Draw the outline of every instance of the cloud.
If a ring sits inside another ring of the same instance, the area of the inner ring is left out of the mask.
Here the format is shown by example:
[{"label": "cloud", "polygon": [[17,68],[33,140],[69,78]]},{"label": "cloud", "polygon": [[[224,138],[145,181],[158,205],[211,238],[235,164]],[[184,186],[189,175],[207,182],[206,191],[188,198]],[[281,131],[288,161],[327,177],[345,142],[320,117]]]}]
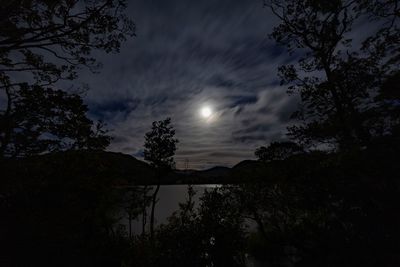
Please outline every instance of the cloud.
[{"label": "cloud", "polygon": [[[137,37],[125,43],[120,54],[111,55],[97,54],[104,67],[99,75],[94,75],[84,70],[80,72],[80,81],[88,84],[91,88],[85,99],[90,108],[92,117],[104,120],[112,130],[114,140],[109,149],[138,156],[142,154],[144,135],[150,128],[152,121],[171,117],[176,130],[177,137],[180,141],[176,157],[178,167],[182,167],[187,159],[191,168],[203,168],[219,165],[231,166],[244,159],[252,158],[255,148],[272,140],[284,138],[288,115],[296,106],[297,98],[288,98],[284,88],[277,87],[277,67],[292,60],[282,48],[278,47],[267,37],[276,21],[260,1],[229,1],[225,0],[189,1],[158,1],[137,0],[131,1],[128,12],[137,23]],[[199,109],[205,105],[211,105],[215,111],[213,121],[208,123],[199,117]]]}]

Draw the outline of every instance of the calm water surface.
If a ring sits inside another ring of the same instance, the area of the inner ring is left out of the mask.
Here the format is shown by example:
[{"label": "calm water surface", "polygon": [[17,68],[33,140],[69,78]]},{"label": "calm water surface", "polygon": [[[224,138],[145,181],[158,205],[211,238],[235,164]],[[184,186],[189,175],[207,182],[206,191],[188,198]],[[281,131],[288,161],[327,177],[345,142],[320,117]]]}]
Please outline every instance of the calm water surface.
[{"label": "calm water surface", "polygon": [[[158,201],[156,205],[155,212],[155,224],[158,225],[167,222],[167,218],[171,216],[173,213],[179,209],[179,203],[184,203],[187,199],[188,195],[187,194],[188,185],[161,185],[158,195]],[[203,195],[205,190],[211,190],[216,187],[219,187],[220,185],[209,184],[211,185],[193,185],[194,190],[196,191],[196,195],[194,196],[194,200],[197,205],[199,202],[199,198]],[[133,222],[133,232],[137,233],[141,233],[141,229],[142,225],[141,216]],[[128,224],[127,218],[122,219],[122,223],[127,226]],[[148,215],[150,215],[150,208],[148,208]],[[154,191],[155,187],[154,185],[153,189]],[[149,217],[148,220],[149,223]]]}]

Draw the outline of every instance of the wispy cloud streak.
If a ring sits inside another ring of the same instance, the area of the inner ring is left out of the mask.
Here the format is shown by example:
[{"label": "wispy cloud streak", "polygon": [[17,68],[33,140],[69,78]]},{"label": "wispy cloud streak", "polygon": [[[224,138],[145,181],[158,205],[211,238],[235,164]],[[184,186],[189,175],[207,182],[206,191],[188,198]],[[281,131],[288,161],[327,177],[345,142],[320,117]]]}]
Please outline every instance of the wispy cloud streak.
[{"label": "wispy cloud streak", "polygon": [[[291,61],[285,50],[275,45],[267,36],[276,22],[268,9],[263,8],[262,1],[243,0],[239,1],[216,0],[198,1],[162,1],[136,0],[130,2],[128,12],[137,23],[137,37],[128,41],[117,55],[98,55],[104,66],[100,74],[95,76],[82,71],[80,80],[89,84],[91,89],[86,96],[86,101],[90,106],[91,116],[104,120],[112,130],[113,142],[109,150],[137,155],[141,155],[144,134],[149,128],[152,121],[162,119],[168,116],[172,117],[180,142],[176,157],[179,168],[185,160],[189,160],[189,168],[204,168],[216,165],[231,166],[244,159],[253,157],[254,148],[274,140],[284,138],[289,115],[296,107],[298,99],[287,97],[285,89],[278,86],[277,73],[277,66]],[[214,121],[207,123],[197,114],[202,105],[211,105],[216,112]]]}]

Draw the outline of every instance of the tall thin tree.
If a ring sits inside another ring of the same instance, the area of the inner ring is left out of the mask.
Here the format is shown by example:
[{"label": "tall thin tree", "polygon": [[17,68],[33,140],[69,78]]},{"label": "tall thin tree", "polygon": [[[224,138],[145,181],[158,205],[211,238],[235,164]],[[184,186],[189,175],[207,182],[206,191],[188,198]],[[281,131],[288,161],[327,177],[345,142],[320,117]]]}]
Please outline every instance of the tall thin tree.
[{"label": "tall thin tree", "polygon": [[174,138],[175,134],[175,130],[171,125],[171,118],[166,118],[168,119],[153,122],[151,130],[145,134],[144,155],[145,160],[149,161],[152,167],[154,167],[156,171],[157,186],[152,196],[152,204],[150,218],[150,236],[153,241],[154,235],[154,218],[155,206],[157,201],[157,197],[160,187],[161,181],[161,177],[171,170],[175,166],[175,162],[173,156],[175,155],[176,147],[178,140]]}]

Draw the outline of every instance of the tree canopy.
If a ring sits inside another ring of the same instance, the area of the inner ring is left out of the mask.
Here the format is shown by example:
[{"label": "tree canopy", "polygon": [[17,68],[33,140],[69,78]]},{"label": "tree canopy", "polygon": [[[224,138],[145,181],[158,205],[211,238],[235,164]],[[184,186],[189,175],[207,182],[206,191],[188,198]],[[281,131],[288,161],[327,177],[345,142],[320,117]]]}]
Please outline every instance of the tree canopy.
[{"label": "tree canopy", "polygon": [[171,118],[166,119],[161,121],[153,121],[151,130],[145,134],[144,155],[145,160],[149,161],[152,166],[158,169],[170,169],[174,167],[174,156],[176,149],[176,145],[178,141],[175,137],[175,131],[171,125]]},{"label": "tree canopy", "polygon": [[69,94],[63,91],[50,88],[44,88],[40,86],[33,86],[23,85],[13,97],[12,105],[7,116],[0,116],[0,123],[5,134],[0,135],[1,144],[0,149],[1,156],[6,157],[23,157],[48,152],[61,151],[71,149],[75,150],[84,149],[101,150],[105,148],[109,145],[111,138],[106,133],[101,122],[95,123],[86,116],[87,106],[83,104],[81,97],[75,94]]},{"label": "tree canopy", "polygon": [[93,69],[96,65],[96,60],[91,55],[92,50],[102,50],[106,52],[118,52],[121,44],[127,37],[134,34],[134,24],[124,13],[126,6],[126,0],[102,0],[98,1],[90,0],[83,1],[79,0],[59,0],[55,1],[35,0],[31,1],[21,0],[13,0],[11,1],[2,1],[0,9],[0,82],[2,88],[20,84],[20,79],[16,78],[15,73],[21,72],[28,73],[31,81],[37,83],[53,83],[61,79],[72,79],[76,77],[76,71],[77,67],[84,65]]},{"label": "tree canopy", "polygon": [[[399,14],[398,1],[353,1],[300,1],[296,0],[282,1],[269,0],[265,2],[279,19],[279,25],[275,27],[271,35],[279,44],[286,46],[290,53],[295,53],[301,57],[297,63],[281,66],[279,72],[282,84],[288,85],[288,93],[299,93],[301,98],[301,107],[293,116],[299,123],[289,128],[289,133],[293,138],[306,144],[322,144],[326,143],[337,145],[341,149],[348,149],[355,146],[362,146],[368,143],[378,133],[385,132],[384,128],[390,127],[386,120],[380,119],[376,107],[383,105],[374,98],[385,81],[398,71],[399,63],[399,25],[398,20]],[[353,40],[351,34],[355,29],[355,24],[364,21],[369,18],[379,25],[377,30],[368,32],[366,38],[359,43]]]},{"label": "tree canopy", "polygon": [[156,169],[156,177],[158,181],[157,186],[152,195],[152,202],[150,218],[150,232],[151,240],[154,241],[154,218],[155,206],[157,202],[157,195],[159,191],[160,187],[160,182],[161,176],[172,169],[175,165],[173,156],[175,155],[176,147],[178,140],[174,138],[175,134],[175,130],[171,124],[171,118],[166,118],[165,120],[157,121],[153,121],[151,130],[145,134],[144,155],[144,159],[150,162],[150,165]]},{"label": "tree canopy", "polygon": [[134,35],[134,23],[125,15],[126,1],[120,0],[83,1],[79,0],[52,1],[38,0],[30,1],[20,0],[2,1],[0,8],[0,82],[1,96],[4,100],[0,110],[0,156],[18,157],[66,149],[104,149],[110,142],[101,122],[94,122],[86,117],[87,108],[78,94],[68,92],[55,83],[60,80],[77,78],[77,69],[84,66],[94,72],[100,65],[92,55],[93,50],[100,50],[107,53],[118,52],[121,44],[129,36]]}]

